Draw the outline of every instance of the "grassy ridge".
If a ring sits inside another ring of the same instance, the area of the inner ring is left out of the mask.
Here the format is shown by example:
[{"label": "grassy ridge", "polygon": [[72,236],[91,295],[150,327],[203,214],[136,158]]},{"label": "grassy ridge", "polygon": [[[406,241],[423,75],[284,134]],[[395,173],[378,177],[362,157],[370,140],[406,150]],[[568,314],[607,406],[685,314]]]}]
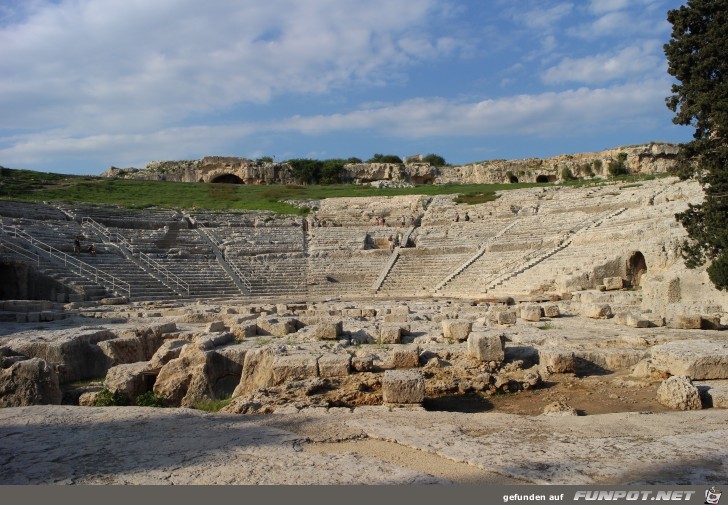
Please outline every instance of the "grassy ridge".
[{"label": "grassy ridge", "polygon": [[[286,203],[285,200],[299,200],[350,197],[460,194],[457,201],[461,203],[475,204],[495,200],[495,191],[542,186],[550,186],[554,183],[539,184],[533,183],[505,184],[421,185],[411,188],[375,188],[357,185],[309,185],[303,186],[241,185],[110,179],[94,177],[78,177],[2,168],[0,172],[0,198],[34,201],[73,201],[106,204],[117,204],[129,208],[163,207],[174,208],[224,210],[238,209],[245,210],[266,210],[288,214],[304,214],[308,211]],[[596,184],[595,180],[582,183]],[[576,180],[568,185],[580,184]],[[639,180],[632,176],[628,181]]]}]

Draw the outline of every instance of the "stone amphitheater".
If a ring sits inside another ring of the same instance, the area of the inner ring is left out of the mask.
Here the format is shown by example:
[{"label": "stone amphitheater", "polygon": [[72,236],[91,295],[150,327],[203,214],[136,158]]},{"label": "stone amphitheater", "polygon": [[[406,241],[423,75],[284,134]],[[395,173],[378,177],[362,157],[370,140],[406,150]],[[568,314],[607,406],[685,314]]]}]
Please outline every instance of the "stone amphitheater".
[{"label": "stone amphitheater", "polygon": [[[495,484],[711,484],[728,481],[728,385],[727,294],[714,290],[704,270],[686,270],[679,252],[685,233],[673,216],[703,198],[698,184],[665,177],[634,183],[606,183],[585,187],[547,186],[501,192],[495,201],[476,205],[456,204],[454,195],[326,199],[305,218],[261,212],[221,212],[156,209],[133,210],[86,204],[41,204],[0,200],[0,406],[0,484],[373,484],[462,483]],[[106,391],[129,403],[150,392],[168,408],[93,406]],[[220,413],[203,412],[200,404],[227,399]]]}]

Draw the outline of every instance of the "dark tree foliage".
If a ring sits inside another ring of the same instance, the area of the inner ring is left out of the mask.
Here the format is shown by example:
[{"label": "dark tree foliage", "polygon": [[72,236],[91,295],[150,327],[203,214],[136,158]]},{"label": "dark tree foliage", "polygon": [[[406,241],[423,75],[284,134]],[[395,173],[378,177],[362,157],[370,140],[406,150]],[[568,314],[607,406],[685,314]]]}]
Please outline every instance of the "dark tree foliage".
[{"label": "dark tree foliage", "polygon": [[445,166],[446,162],[443,157],[433,153],[423,156],[423,161],[428,163],[432,166],[438,167]]},{"label": "dark tree foliage", "polygon": [[690,206],[686,211],[675,215],[688,232],[689,238],[683,245],[683,256],[688,267],[693,268],[711,262],[707,270],[711,280],[718,289],[728,290],[728,86],[726,79],[728,69],[728,0],[688,0],[686,5],[668,12],[668,20],[673,26],[671,41],[663,47],[669,63],[668,71],[679,83],[672,86],[673,95],[666,99],[667,106],[676,113],[673,123],[695,127],[694,140],[682,146],[678,166],[674,172],[683,179],[694,177],[702,183],[705,193],[704,203]]},{"label": "dark tree foliage", "polygon": [[366,163],[395,163],[399,164],[403,163],[402,159],[398,156],[394,155],[387,155],[376,153]]},{"label": "dark tree foliage", "polygon": [[349,163],[359,163],[362,161],[357,158],[351,158],[347,159],[332,159],[324,160],[302,159],[296,159],[288,160],[288,163],[291,167],[295,178],[299,181],[306,184],[335,184],[344,182],[344,166]]}]

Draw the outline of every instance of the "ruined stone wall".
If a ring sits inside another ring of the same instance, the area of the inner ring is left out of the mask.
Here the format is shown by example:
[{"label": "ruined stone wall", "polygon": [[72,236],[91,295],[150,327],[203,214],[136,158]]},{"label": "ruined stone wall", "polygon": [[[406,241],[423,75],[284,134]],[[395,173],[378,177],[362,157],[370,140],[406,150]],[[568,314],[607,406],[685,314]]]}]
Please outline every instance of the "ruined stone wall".
[{"label": "ruined stone wall", "polygon": [[[607,176],[609,163],[618,159],[621,152],[626,154],[625,164],[631,174],[647,174],[666,173],[675,163],[679,148],[676,144],[652,143],[638,146],[620,147],[599,152],[561,155],[546,159],[534,158],[515,160],[496,160],[457,166],[436,167],[420,162],[401,164],[379,163],[367,163],[349,164],[344,167],[343,180],[354,183],[369,183],[383,181],[415,184],[533,182],[560,181],[565,167],[574,177]],[[148,180],[162,180],[182,182],[234,182],[246,184],[291,184],[296,182],[291,167],[286,163],[265,162],[233,157],[211,156],[196,160],[150,162],[144,170],[111,168],[101,176]]]}]

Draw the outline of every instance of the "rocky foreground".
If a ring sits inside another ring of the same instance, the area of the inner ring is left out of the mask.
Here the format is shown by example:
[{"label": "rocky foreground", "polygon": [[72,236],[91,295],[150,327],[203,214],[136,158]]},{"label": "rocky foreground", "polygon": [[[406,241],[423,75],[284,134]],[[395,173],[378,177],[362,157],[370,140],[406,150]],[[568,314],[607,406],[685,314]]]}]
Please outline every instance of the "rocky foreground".
[{"label": "rocky foreground", "polygon": [[324,412],[312,409],[293,415],[243,416],[227,414],[207,414],[192,410],[133,407],[90,408],[67,406],[37,406],[0,409],[0,484],[422,484],[427,483],[556,484],[706,484],[725,481],[728,476],[728,409],[668,413],[628,413],[581,417],[521,416],[491,413],[470,414],[376,407]]}]

